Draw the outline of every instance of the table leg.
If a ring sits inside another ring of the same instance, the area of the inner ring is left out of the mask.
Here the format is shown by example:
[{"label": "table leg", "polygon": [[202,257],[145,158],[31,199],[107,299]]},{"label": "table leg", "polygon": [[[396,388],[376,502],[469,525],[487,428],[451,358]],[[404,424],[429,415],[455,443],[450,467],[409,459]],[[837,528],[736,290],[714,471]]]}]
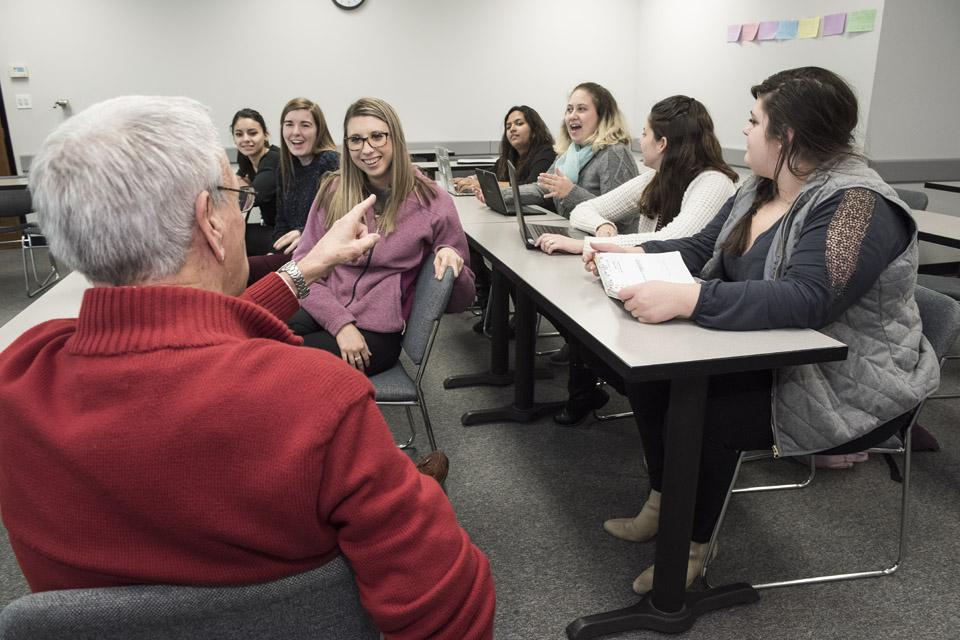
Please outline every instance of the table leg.
[{"label": "table leg", "polygon": [[506,278],[500,271],[494,269],[491,278],[491,291],[488,301],[492,335],[490,343],[490,368],[488,372],[451,376],[445,379],[443,385],[445,389],[452,389],[473,386],[507,386],[514,382],[514,374],[509,369],[509,327],[508,290]]},{"label": "table leg", "polygon": [[579,618],[567,626],[567,636],[572,640],[579,640],[635,629],[646,629],[667,633],[680,633],[690,628],[699,615],[715,609],[758,601],[759,595],[749,584],[742,583],[723,586],[700,592],[686,592],[685,583],[690,537],[692,532],[708,379],[702,376],[672,380],[665,436],[665,463],[659,531],[657,537],[653,590],[633,606]]},{"label": "table leg", "polygon": [[494,422],[529,422],[559,410],[565,404],[561,402],[539,403],[534,401],[534,366],[536,331],[536,308],[531,298],[518,290],[516,297],[516,371],[514,389],[514,399],[513,404],[498,408],[468,411],[462,415],[461,422],[465,426]]}]

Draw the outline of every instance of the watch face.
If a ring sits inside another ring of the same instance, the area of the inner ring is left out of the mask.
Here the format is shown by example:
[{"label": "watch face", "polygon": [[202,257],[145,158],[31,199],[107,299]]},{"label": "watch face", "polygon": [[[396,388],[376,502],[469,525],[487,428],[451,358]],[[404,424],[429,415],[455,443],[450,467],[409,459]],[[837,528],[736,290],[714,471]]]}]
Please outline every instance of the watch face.
[{"label": "watch face", "polygon": [[360,6],[365,0],[333,0],[334,4],[339,7],[343,9],[354,9]]}]

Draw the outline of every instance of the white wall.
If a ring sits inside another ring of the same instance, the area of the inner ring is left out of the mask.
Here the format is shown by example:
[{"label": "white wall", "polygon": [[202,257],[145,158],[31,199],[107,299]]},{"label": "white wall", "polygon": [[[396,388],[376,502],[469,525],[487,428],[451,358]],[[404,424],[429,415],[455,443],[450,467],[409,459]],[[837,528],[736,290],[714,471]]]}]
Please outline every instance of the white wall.
[{"label": "white wall", "polygon": [[887,0],[884,11],[884,28],[881,35],[866,151],[871,157],[887,159],[915,159],[960,158],[960,71],[956,68],[960,57],[960,3],[955,0]]},{"label": "white wall", "polygon": [[[722,147],[744,149],[742,130],[753,101],[748,89],[776,71],[799,66],[816,65],[836,71],[853,85],[861,105],[860,141],[868,124],[884,0],[849,0],[839,3],[834,0],[743,0],[716,2],[704,0],[643,0],[639,5],[642,37],[639,42],[640,77],[637,100],[644,110],[660,99],[673,94],[686,94],[703,102],[711,113]],[[853,11],[862,8],[877,8],[877,29],[873,32],[804,40],[725,43],[726,26],[730,24],[798,18]]]},{"label": "white wall", "polygon": [[[239,107],[257,107],[275,129],[284,102],[301,94],[319,102],[337,139],[341,134],[342,115],[350,102],[362,95],[382,96],[398,109],[409,140],[498,140],[506,108],[524,102],[538,110],[552,129],[558,128],[568,91],[577,81],[594,80],[610,88],[628,114],[635,114],[637,63],[635,49],[638,4],[633,0],[483,0],[367,0],[358,11],[340,11],[328,0],[165,0],[0,0],[0,81],[16,157],[34,153],[46,135],[66,116],[50,107],[57,98],[68,98],[76,111],[110,96],[136,93],[189,95],[210,106],[226,145],[231,145],[227,132],[230,117]],[[10,80],[9,64],[28,64],[32,75],[28,80]],[[34,109],[16,110],[15,94],[30,93]]]}]

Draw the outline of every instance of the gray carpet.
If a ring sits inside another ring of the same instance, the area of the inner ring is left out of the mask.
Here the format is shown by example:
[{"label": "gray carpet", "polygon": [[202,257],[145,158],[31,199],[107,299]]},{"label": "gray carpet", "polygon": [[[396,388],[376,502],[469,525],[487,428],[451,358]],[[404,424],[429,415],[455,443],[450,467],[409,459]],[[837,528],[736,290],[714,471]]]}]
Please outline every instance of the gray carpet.
[{"label": "gray carpet", "polygon": [[[647,490],[638,435],[629,420],[570,428],[558,428],[547,418],[529,425],[460,426],[459,416],[466,410],[508,404],[511,388],[485,388],[444,391],[441,382],[447,375],[483,369],[488,359],[487,342],[470,330],[475,318],[468,313],[445,317],[424,384],[438,441],[452,461],[447,490],[461,523],[491,560],[497,589],[497,639],[562,639],[565,626],[578,616],[628,605],[637,600],[629,588],[634,577],[652,561],[654,545],[624,543],[605,534],[600,525],[604,518],[635,513]],[[955,638],[959,624],[960,580],[956,573],[960,544],[960,444],[958,399],[930,401],[920,421],[941,440],[943,451],[914,455],[909,552],[902,569],[889,578],[765,591],[757,604],[707,614],[681,638],[712,639],[777,638]],[[722,535],[720,554],[711,575],[716,582],[758,581],[825,571],[875,569],[895,556],[895,519],[900,487],[890,480],[886,464],[879,457],[848,471],[820,471],[813,486],[802,491],[735,497]],[[9,252],[0,252],[0,323],[28,304],[21,288],[23,281]],[[0,542],[0,605],[26,592],[26,586],[4,536]],[[787,460],[750,463],[741,482],[760,483],[783,477],[799,478],[805,469]],[[537,382],[537,398],[547,400],[564,398],[565,372],[555,367],[556,379]],[[402,411],[386,413],[399,438],[407,429]],[[954,363],[945,377],[944,387],[960,388],[960,365]],[[648,638],[657,634],[636,632],[610,638]],[[623,398],[616,398],[609,408],[627,408]],[[416,442],[426,447],[422,429]]]}]

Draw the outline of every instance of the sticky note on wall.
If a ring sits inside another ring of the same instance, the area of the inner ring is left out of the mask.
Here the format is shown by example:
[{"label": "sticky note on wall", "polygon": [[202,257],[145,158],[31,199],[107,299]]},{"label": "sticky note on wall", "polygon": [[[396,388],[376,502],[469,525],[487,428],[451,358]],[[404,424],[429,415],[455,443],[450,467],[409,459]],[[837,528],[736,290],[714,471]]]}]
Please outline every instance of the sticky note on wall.
[{"label": "sticky note on wall", "polygon": [[735,42],[739,41],[741,33],[741,24],[736,24],[734,25],[728,25],[727,30],[727,42]]},{"label": "sticky note on wall", "polygon": [[860,32],[866,32],[873,31],[875,27],[876,9],[865,9],[849,13],[847,21],[847,33]]},{"label": "sticky note on wall", "polygon": [[812,18],[799,19],[798,33],[798,37],[802,39],[811,38],[816,38],[819,33],[821,17],[814,17]]},{"label": "sticky note on wall", "polygon": [[839,13],[825,16],[823,19],[823,36],[839,35],[843,33],[844,31],[846,20],[846,13]]},{"label": "sticky note on wall", "polygon": [[798,26],[798,20],[783,20],[779,22],[779,27],[776,36],[776,40],[788,40],[797,38]]},{"label": "sticky note on wall", "polygon": [[759,27],[759,23],[748,23],[742,25],[741,40],[744,41],[752,41],[756,39],[758,32]]},{"label": "sticky note on wall", "polygon": [[774,40],[779,29],[780,21],[765,21],[760,23],[757,38],[759,40]]}]

